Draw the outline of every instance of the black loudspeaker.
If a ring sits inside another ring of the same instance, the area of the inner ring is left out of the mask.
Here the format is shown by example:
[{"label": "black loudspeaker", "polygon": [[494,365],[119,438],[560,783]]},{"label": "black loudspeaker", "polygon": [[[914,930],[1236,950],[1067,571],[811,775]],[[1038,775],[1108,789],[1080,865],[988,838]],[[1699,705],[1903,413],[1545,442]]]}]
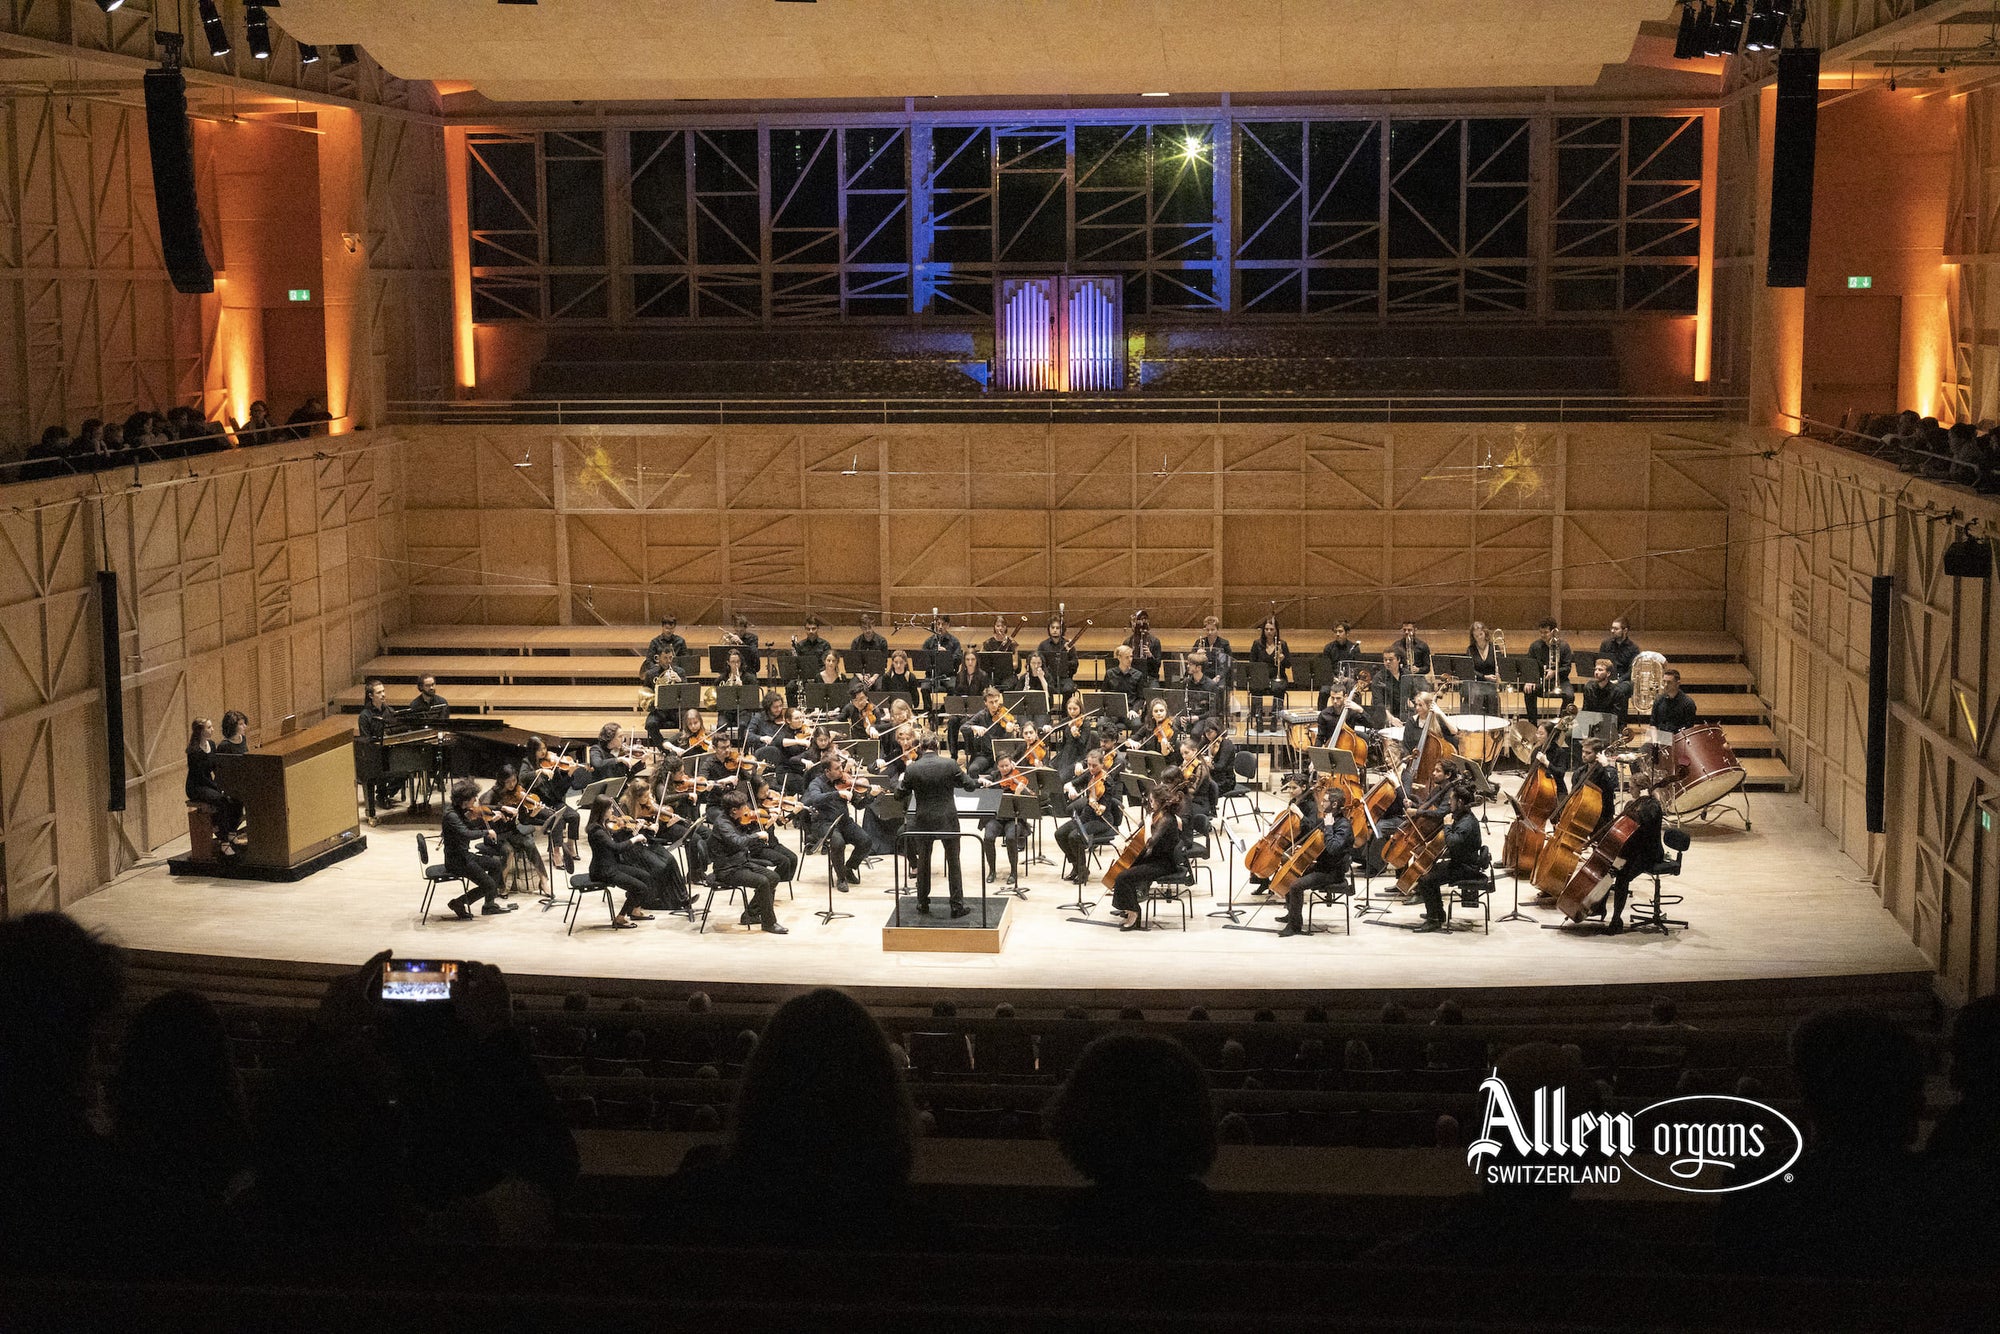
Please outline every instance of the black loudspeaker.
[{"label": "black loudspeaker", "polygon": [[1991,576],[1993,563],[1991,547],[1985,540],[1971,536],[1971,530],[1967,529],[1946,547],[1942,555],[1942,567],[1945,574],[1951,577],[1985,579]]},{"label": "black loudspeaker", "polygon": [[1780,53],[1773,160],[1767,272],[1767,287],[1805,287],[1808,271],[1815,163],[1819,52],[1816,48],[1791,48]]},{"label": "black loudspeaker", "polygon": [[179,68],[147,69],[144,80],[149,145],[160,239],[169,275],[176,292],[195,294],[214,291],[214,273],[205,253],[196,196],[193,155],[183,75]]},{"label": "black loudspeaker", "polygon": [[1894,593],[1894,576],[1878,575],[1872,579],[1865,768],[1865,819],[1868,833],[1883,833],[1884,821],[1889,674],[1891,609]]},{"label": "black loudspeaker", "polygon": [[103,678],[101,694],[105,724],[108,783],[107,811],[120,812],[126,809],[126,775],[125,771],[120,624],[118,605],[118,577],[114,571],[100,571],[97,575],[99,597]]}]

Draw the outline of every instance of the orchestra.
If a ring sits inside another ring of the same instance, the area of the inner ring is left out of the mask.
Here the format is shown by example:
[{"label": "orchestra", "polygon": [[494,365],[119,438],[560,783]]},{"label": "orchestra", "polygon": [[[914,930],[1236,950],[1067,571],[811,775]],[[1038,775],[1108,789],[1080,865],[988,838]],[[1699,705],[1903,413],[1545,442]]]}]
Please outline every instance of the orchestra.
[{"label": "orchestra", "polygon": [[[1370,647],[1340,618],[1312,661],[1297,660],[1274,609],[1249,638],[1247,679],[1215,615],[1172,661],[1141,608],[1120,640],[1084,652],[1089,619],[999,614],[974,652],[952,631],[953,614],[933,607],[928,616],[891,618],[884,635],[866,613],[848,650],[834,647],[815,613],[774,657],[744,614],[692,651],[669,613],[640,656],[639,724],[613,719],[558,749],[533,736],[473,787],[437,765],[372,768],[363,788],[375,804],[392,804],[405,772],[449,789],[440,833],[446,865],[467,887],[449,906],[457,919],[509,912],[507,880],[534,882],[551,903],[556,870],[587,842],[591,879],[621,892],[612,925],[630,929],[663,910],[698,918],[701,891],[740,898],[741,923],[781,935],[774,902],[808,857],[825,856],[829,889],[848,893],[897,848],[901,832],[951,833],[946,791],[974,794],[956,815],[983,845],[984,873],[1018,895],[1039,825],[1062,853],[1062,879],[1082,886],[1099,874],[1121,932],[1143,931],[1145,906],[1196,857],[1241,857],[1275,936],[1308,936],[1307,907],[1353,895],[1422,910],[1410,930],[1449,930],[1445,895],[1509,874],[1534,889],[1533,903],[1621,932],[1634,878],[1659,861],[1663,830],[1690,812],[1678,796],[1702,777],[1693,811],[1741,781],[1724,741],[1720,761],[1682,753],[1705,732],[1679,670],[1638,646],[1623,618],[1612,621],[1585,678],[1555,616],[1545,617],[1517,658],[1502,631],[1471,619],[1463,655],[1437,655],[1410,618]],[[357,775],[373,749],[439,747],[451,715],[433,677],[422,674],[408,706],[390,706],[388,682],[370,679],[357,720]],[[229,736],[198,724],[188,746],[188,798],[213,808],[221,858],[242,844],[241,804],[218,784],[214,757],[248,746],[247,719],[232,710]],[[1234,805],[1263,787],[1264,772],[1287,773],[1288,802],[1275,816]],[[1497,858],[1485,854],[1480,804],[1503,798],[1513,806]],[[920,623],[929,631],[919,651],[894,646],[896,634]],[[928,869],[905,847],[920,901],[928,901]],[[1047,635],[1024,645],[1020,629],[1040,622]],[[905,801],[921,792],[925,811],[914,819]],[[964,907],[952,854],[952,904]]]}]

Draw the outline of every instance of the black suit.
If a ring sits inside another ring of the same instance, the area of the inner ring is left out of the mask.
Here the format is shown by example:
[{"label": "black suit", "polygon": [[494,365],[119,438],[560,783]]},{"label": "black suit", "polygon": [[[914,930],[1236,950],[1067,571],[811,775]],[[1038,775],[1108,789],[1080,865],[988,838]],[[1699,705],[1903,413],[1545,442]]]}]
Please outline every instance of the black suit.
[{"label": "black suit", "polygon": [[504,864],[503,856],[484,851],[480,846],[485,840],[485,828],[472,822],[458,806],[447,804],[443,810],[441,827],[442,863],[447,870],[464,878],[470,886],[465,893],[449,902],[450,907],[468,906],[476,898],[484,898],[489,906],[494,903],[501,888],[500,872]]},{"label": "black suit", "polygon": [[[906,832],[958,833],[959,821],[953,791],[976,789],[976,785],[955,760],[938,752],[922,756],[908,766],[902,777],[901,790],[915,797],[915,809],[906,825]],[[963,904],[963,879],[957,839],[948,840],[946,865],[950,900],[955,908]],[[927,846],[916,869],[916,894],[919,911],[927,911],[931,892],[931,858]]]}]

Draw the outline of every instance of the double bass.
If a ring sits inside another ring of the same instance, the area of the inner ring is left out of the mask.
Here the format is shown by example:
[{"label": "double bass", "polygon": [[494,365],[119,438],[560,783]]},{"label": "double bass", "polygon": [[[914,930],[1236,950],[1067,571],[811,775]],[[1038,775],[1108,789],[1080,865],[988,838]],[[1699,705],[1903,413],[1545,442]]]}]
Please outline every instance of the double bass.
[{"label": "double bass", "polygon": [[1638,833],[1638,822],[1630,815],[1629,810],[1618,815],[1602,835],[1591,841],[1582,858],[1568,878],[1558,896],[1557,907],[1571,921],[1580,920],[1596,906],[1611,889],[1616,873],[1624,865],[1626,844]]},{"label": "double bass", "polygon": [[1530,877],[1531,883],[1544,894],[1555,895],[1562,891],[1582,860],[1603,815],[1604,796],[1593,783],[1578,782],[1555,814],[1537,855]]},{"label": "double bass", "polygon": [[1547,824],[1561,797],[1555,777],[1548,771],[1545,753],[1537,751],[1514,799],[1517,814],[1505,837],[1502,856],[1502,866],[1521,876],[1531,875],[1546,837]]}]

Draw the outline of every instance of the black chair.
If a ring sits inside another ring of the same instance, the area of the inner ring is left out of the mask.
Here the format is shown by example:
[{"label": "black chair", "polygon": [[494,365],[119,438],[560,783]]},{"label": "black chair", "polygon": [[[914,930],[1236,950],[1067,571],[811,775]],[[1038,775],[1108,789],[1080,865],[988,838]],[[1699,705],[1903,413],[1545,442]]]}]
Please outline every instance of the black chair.
[{"label": "black chair", "polygon": [[572,895],[565,908],[566,935],[573,935],[585,896],[589,894],[601,894],[607,910],[608,923],[616,923],[616,911],[612,896],[618,887],[609,882],[594,879],[590,872],[576,872],[574,848],[566,846],[568,880]]},{"label": "black chair", "polygon": [[1491,902],[1497,888],[1490,848],[1481,845],[1478,855],[1478,869],[1474,872],[1458,877],[1449,882],[1448,888],[1454,892],[1445,896],[1444,904],[1446,911],[1447,929],[1451,929],[1457,906],[1477,907],[1483,910],[1483,932],[1489,935],[1492,919]]},{"label": "black chair", "polygon": [[1353,886],[1350,872],[1339,884],[1331,888],[1306,895],[1304,904],[1307,920],[1306,925],[1308,930],[1315,930],[1315,909],[1322,906],[1330,908],[1337,903],[1343,909],[1343,931],[1351,935]]},{"label": "black chair", "polygon": [[1661,881],[1666,876],[1678,877],[1681,873],[1685,854],[1692,841],[1685,828],[1673,827],[1663,831],[1662,842],[1673,854],[1672,859],[1662,861],[1642,872],[1651,878],[1652,892],[1649,903],[1633,905],[1633,931],[1652,931],[1666,935],[1672,927],[1688,927],[1688,921],[1667,916],[1663,909],[1682,902],[1684,897],[1678,894],[1662,896]]},{"label": "black chair", "polygon": [[416,848],[424,881],[424,888],[420,912],[420,923],[427,923],[428,913],[438,886],[444,883],[456,883],[464,890],[469,889],[469,883],[463,874],[454,872],[443,866],[431,864],[428,840],[425,834],[419,832],[416,836]]},{"label": "black chair", "polygon": [[912,1078],[919,1081],[968,1077],[973,1071],[972,1049],[969,1038],[964,1033],[919,1031],[906,1034]]},{"label": "black chair", "polygon": [[1245,749],[1237,751],[1232,760],[1232,784],[1222,795],[1218,809],[1225,816],[1229,814],[1232,802],[1248,801],[1254,817],[1261,817],[1261,809],[1257,800],[1257,791],[1254,785],[1258,775],[1258,757],[1254,751]]},{"label": "black chair", "polygon": [[1181,915],[1181,930],[1186,931],[1191,913],[1191,899],[1196,880],[1196,869],[1183,860],[1170,872],[1157,878],[1148,888],[1141,902],[1142,914],[1149,916],[1153,924],[1157,923],[1158,904],[1169,901],[1179,907]]}]

